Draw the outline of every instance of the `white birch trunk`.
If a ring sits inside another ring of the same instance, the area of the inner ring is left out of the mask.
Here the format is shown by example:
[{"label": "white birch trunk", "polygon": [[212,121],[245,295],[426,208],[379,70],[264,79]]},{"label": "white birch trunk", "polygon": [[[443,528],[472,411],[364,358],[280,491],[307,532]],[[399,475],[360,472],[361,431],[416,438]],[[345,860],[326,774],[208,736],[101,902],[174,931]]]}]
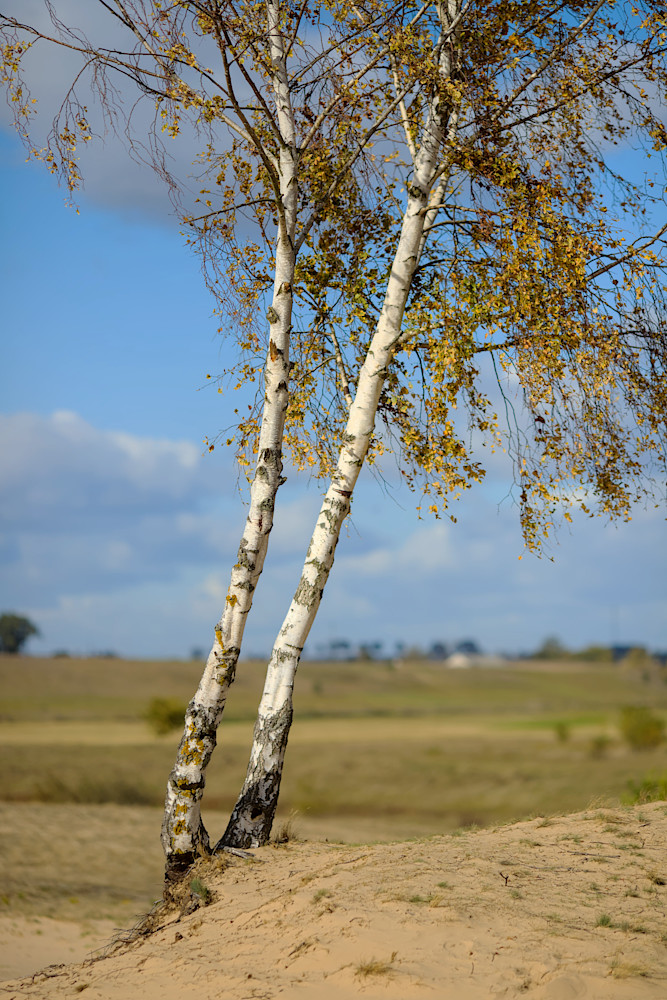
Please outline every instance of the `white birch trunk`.
[{"label": "white birch trunk", "polygon": [[[455,110],[442,107],[438,95],[432,101],[424,137],[416,156],[398,247],[393,261],[380,318],[359,375],[356,395],[351,407],[337,466],[319,512],[306,557],[301,579],[272,650],[254,732],[254,740],[245,781],[226,830],[216,847],[256,847],[268,841],[277,804],[285,752],[292,719],[292,695],[295,676],[304,645],[320,605],[322,594],[334,560],[334,554],[343,522],[350,511],[352,494],[368,451],[387,368],[400,337],[405,306],[423,244],[423,233],[429,209],[429,197],[437,175],[443,141],[455,126]],[[440,55],[440,72],[447,80],[452,69],[452,48],[445,44]],[[446,25],[456,16],[458,0],[450,0]]]},{"label": "white birch trunk", "polygon": [[282,140],[278,167],[283,215],[280,221],[276,250],[273,301],[267,312],[270,334],[265,369],[265,394],[260,431],[258,456],[250,491],[250,505],[222,614],[215,628],[215,639],[196,693],[187,709],[184,732],[168,783],[162,832],[162,843],[166,859],[165,879],[178,879],[200,854],[209,854],[209,837],[201,819],[200,802],[204,789],[206,768],[216,744],[216,732],[224,707],[228,690],[234,678],[247,616],[252,604],[255,589],[262,570],[272,526],[276,494],[282,482],[282,446],[285,416],[288,400],[289,355],[295,259],[294,242],[298,185],[295,134],[283,43],[278,27],[278,2],[267,2],[267,20],[274,74],[273,86],[278,122]]}]

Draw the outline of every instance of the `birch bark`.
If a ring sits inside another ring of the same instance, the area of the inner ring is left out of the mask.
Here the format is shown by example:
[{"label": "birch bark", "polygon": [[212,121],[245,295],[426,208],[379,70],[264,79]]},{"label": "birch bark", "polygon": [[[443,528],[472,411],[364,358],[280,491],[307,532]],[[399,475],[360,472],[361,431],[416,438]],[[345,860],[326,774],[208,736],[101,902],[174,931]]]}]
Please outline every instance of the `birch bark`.
[{"label": "birch bark", "polygon": [[[442,98],[444,88],[432,98],[422,141],[414,159],[414,170],[408,188],[406,210],[379,320],[359,375],[357,391],[350,410],[338,463],[323,501],[309,545],[300,581],[272,651],[254,731],[254,738],[246,778],[226,830],[216,847],[253,847],[267,842],[276,810],[286,746],[293,715],[292,698],[294,682],[303,647],[316,616],[332,565],[341,527],[350,510],[352,495],[369,447],[387,369],[400,338],[406,302],[423,245],[424,229],[441,201],[442,191],[433,189],[441,162],[441,150],[446,139],[451,139],[456,128],[456,108]],[[445,38],[439,56],[439,71],[443,84],[450,80],[455,69],[457,38],[447,30],[459,11],[459,0],[437,5]]]},{"label": "birch bark", "polygon": [[161,839],[166,859],[165,879],[176,880],[202,854],[210,853],[209,836],[202,822],[200,804],[204,789],[206,769],[216,744],[216,734],[229,688],[234,679],[246,620],[252,604],[254,592],[262,570],[272,527],[276,494],[282,482],[282,444],[288,396],[289,355],[295,259],[294,246],[298,184],[298,155],[295,137],[295,125],[288,83],[285,48],[279,26],[279,3],[271,0],[266,5],[274,100],[281,139],[278,164],[280,192],[279,221],[272,303],[267,312],[269,327],[269,347],[264,368],[265,393],[258,447],[258,457],[251,486],[249,509],[222,613],[215,629],[215,640],[209,654],[201,681],[186,713],[184,731],[168,782]]}]

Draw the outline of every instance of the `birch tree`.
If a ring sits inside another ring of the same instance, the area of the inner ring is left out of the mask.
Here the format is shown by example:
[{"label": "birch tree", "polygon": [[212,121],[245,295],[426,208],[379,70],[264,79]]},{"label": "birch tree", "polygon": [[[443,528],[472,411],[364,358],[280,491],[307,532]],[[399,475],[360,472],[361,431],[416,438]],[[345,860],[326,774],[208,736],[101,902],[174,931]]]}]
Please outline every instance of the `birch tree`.
[{"label": "birch tree", "polygon": [[[450,2],[437,5],[437,81],[414,95],[403,64],[390,60],[409,156],[396,247],[375,329],[344,382],[346,414],[338,455],[312,535],[301,578],[272,650],[245,783],[219,845],[254,846],[267,841],[275,811],[292,712],[292,693],[301,652],[318,610],[361,467],[385,447],[375,425],[381,415],[410,485],[420,485],[436,517],[446,508],[447,500],[485,474],[461,433],[472,430],[493,447],[504,439],[515,458],[517,497],[526,544],[538,549],[560,513],[570,521],[570,507],[629,519],[632,502],[655,487],[649,468],[652,461],[664,471],[665,456],[667,328],[664,317],[664,226],[656,225],[664,190],[652,194],[655,181],[627,178],[605,158],[605,143],[639,142],[649,155],[661,155],[667,138],[657,106],[648,99],[665,81],[666,18],[659,4],[608,16],[606,3],[485,5],[474,9]],[[522,402],[525,419],[500,421],[481,379],[481,358],[490,357],[506,411]],[[633,213],[649,214],[649,226],[628,243],[628,218]],[[345,327],[355,329],[359,304],[346,300]],[[335,440],[328,418],[328,435],[316,420],[319,440]],[[463,424],[455,411],[462,401],[468,410]],[[607,220],[610,200],[619,214]],[[510,379],[519,389],[508,394]]]},{"label": "birch tree", "polygon": [[[228,444],[235,442],[241,467],[251,468],[248,512],[224,605],[200,685],[186,713],[184,733],[168,786],[162,837],[167,861],[167,877],[176,877],[210,846],[201,818],[200,801],[218,727],[240,652],[244,627],[263,566],[282,474],[283,439],[287,420],[292,450],[301,453],[298,430],[304,392],[289,395],[290,371],[296,383],[311,362],[307,345],[293,361],[289,349],[294,330],[295,270],[298,258],[310,255],[335,221],[338,238],[348,238],[351,255],[367,250],[383,231],[384,214],[365,205],[358,192],[372,162],[371,144],[399,105],[376,70],[387,58],[389,45],[379,30],[418,28],[425,8],[417,8],[406,21],[402,10],[379,4],[360,21],[354,6],[264,3],[179,2],[173,5],[143,0],[97,2],[118,41],[114,48],[89,39],[79,26],[63,23],[57,3],[44,0],[42,16],[32,25],[9,12],[0,13],[3,75],[18,129],[34,157],[41,158],[74,194],[82,180],[76,151],[94,136],[84,92],[92,91],[101,104],[107,126],[129,137],[129,152],[141,159],[149,148],[149,164],[167,184],[195,250],[202,255],[205,278],[234,329],[241,358],[235,372],[240,383],[256,383],[258,405],[241,418]],[[67,52],[73,59],[73,79],[42,148],[31,140],[34,110],[29,88],[31,57],[49,44]],[[195,211],[185,207],[182,179],[170,173],[164,137],[176,139],[185,129],[199,145],[196,165],[201,187]],[[126,113],[116,78],[153,106],[155,118],[146,135],[136,133],[137,112]],[[324,363],[338,368],[340,354],[334,333]],[[264,324],[257,314],[267,304]],[[297,329],[300,349],[306,333]]]},{"label": "birch tree", "polygon": [[[219,846],[243,847],[266,842],[275,812],[292,713],[292,695],[298,663],[333,564],[335,548],[363,466],[391,458],[433,516],[446,516],[448,502],[484,476],[484,448],[507,447],[515,462],[515,496],[527,545],[535,548],[572,506],[612,517],[629,517],[632,503],[655,486],[650,474],[663,464],[666,408],[662,190],[655,179],[667,138],[659,103],[665,91],[667,26],[658,0],[622,7],[599,0],[491,2],[292,4],[98,0],[127,42],[111,48],[96,45],[57,18],[58,3],[44,3],[52,29],[1,13],[4,76],[21,131],[29,142],[31,111],[27,87],[32,49],[48,44],[63,47],[82,63],[41,155],[73,190],[80,181],[76,147],[93,133],[81,91],[89,83],[132,136],[132,115],[123,117],[110,82],[114,73],[155,109],[157,128],[150,132],[151,161],[178,198],[179,179],[168,174],[162,143],[191,127],[198,154],[199,202],[194,209],[183,200],[181,214],[241,355],[236,372],[240,383],[257,385],[257,400],[228,439],[250,479],[248,515],[221,618],[169,781],[163,835],[168,878],[177,876],[211,846],[199,812],[206,771],[265,557],[286,448],[292,463],[327,482],[301,576],[270,658],[246,780]],[[614,144],[651,154],[644,175],[614,155]]]}]

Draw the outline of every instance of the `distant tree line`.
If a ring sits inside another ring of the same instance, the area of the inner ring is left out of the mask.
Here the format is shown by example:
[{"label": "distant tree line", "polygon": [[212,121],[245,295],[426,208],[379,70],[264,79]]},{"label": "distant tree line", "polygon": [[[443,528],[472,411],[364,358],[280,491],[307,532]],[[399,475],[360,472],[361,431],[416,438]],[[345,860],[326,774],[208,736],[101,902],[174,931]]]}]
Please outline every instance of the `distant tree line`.
[{"label": "distant tree line", "polygon": [[[483,656],[483,649],[477,641],[470,639],[448,642],[438,640],[426,645],[408,644],[398,641],[392,644],[386,644],[381,641],[363,641],[358,643],[338,638],[320,644],[310,658],[320,660],[340,660],[344,661],[390,659],[426,659],[434,661],[445,661],[450,657],[458,654],[473,658]],[[514,654],[501,654],[501,658],[511,660],[520,659],[550,661],[566,660],[599,663],[635,662],[638,666],[649,659],[667,665],[667,652],[650,651],[643,645],[607,645],[595,644],[573,650],[564,645],[558,637],[548,636],[536,649]]]},{"label": "distant tree line", "polygon": [[542,660],[572,660],[588,662],[608,663],[633,662],[639,665],[648,660],[654,660],[667,665],[667,651],[649,651],[645,645],[590,645],[578,650],[569,650],[557,637],[551,636],[546,638],[538,649],[528,654],[523,654],[522,658]]}]

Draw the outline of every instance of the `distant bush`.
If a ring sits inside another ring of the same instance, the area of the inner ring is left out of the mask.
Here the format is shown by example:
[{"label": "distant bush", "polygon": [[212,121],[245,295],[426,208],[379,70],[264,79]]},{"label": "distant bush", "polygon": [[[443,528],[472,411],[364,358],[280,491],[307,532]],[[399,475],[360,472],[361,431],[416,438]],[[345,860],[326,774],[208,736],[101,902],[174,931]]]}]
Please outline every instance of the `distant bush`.
[{"label": "distant bush", "polygon": [[566,647],[562,645],[559,639],[555,636],[551,636],[546,638],[542,644],[532,655],[532,659],[549,660],[557,660],[568,659],[570,654]]},{"label": "distant bush", "polygon": [[629,782],[629,801],[633,804],[667,800],[667,773],[657,777],[648,776],[638,783],[633,781]]},{"label": "distant bush", "polygon": [[186,709],[182,702],[173,699],[155,698],[150,703],[144,717],[153,731],[158,735],[164,735],[183,726]]},{"label": "distant bush", "polygon": [[619,727],[622,735],[626,742],[635,750],[648,750],[657,747],[664,739],[665,722],[649,709],[642,706],[627,706],[621,710],[621,716]]},{"label": "distant bush", "polygon": [[591,739],[589,746],[590,756],[598,758],[605,756],[611,744],[611,740],[609,736],[605,734],[598,734]]},{"label": "distant bush", "polygon": [[653,664],[653,660],[650,654],[645,647],[637,646],[627,650],[621,660],[622,666],[631,667],[642,667]]},{"label": "distant bush", "polygon": [[571,728],[570,724],[564,721],[559,721],[554,724],[554,731],[557,741],[561,743],[565,743],[569,741],[571,736]]},{"label": "distant bush", "polygon": [[613,660],[612,650],[608,647],[598,646],[593,645],[585,648],[572,655],[573,657],[584,662],[599,663],[611,663]]}]

